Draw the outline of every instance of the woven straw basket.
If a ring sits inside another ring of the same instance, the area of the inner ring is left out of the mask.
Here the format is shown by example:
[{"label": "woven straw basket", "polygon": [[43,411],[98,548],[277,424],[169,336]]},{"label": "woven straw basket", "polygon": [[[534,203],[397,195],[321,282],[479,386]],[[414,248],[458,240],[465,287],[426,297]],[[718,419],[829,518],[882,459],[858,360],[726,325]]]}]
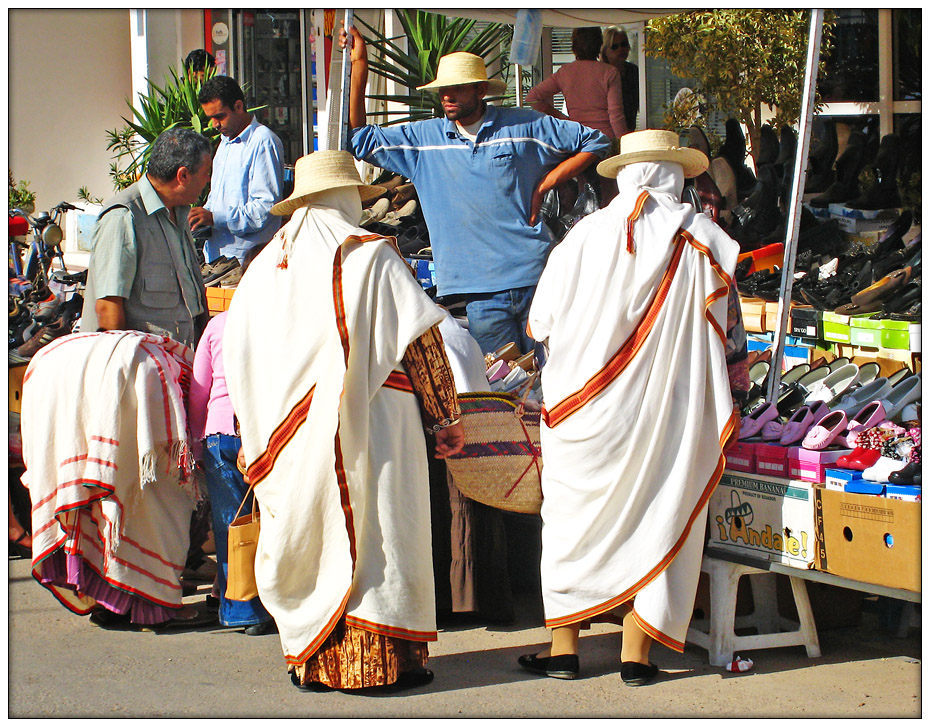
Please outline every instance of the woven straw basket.
[{"label": "woven straw basket", "polygon": [[527,514],[539,514],[542,500],[540,476],[542,467],[540,444],[540,411],[525,411],[521,399],[514,394],[485,392],[459,394],[459,400],[465,434],[465,446],[459,454],[445,460],[453,483],[466,497],[498,509]]}]

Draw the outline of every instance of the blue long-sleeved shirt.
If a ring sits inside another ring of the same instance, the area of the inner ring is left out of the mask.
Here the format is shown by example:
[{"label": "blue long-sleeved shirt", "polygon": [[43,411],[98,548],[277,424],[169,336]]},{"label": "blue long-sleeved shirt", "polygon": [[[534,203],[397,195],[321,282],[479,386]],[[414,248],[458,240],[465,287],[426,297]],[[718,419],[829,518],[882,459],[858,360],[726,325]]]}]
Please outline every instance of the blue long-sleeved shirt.
[{"label": "blue long-sleeved shirt", "polygon": [[246,252],[254,246],[268,242],[280,226],[281,218],[270,214],[270,208],[281,199],[283,190],[283,145],[277,135],[253,117],[251,123],[234,139],[222,138],[214,158],[210,193],[205,206],[213,215],[213,232],[205,247],[206,259],[210,261],[221,255],[228,257],[237,256],[243,263]]},{"label": "blue long-sleeved shirt", "polygon": [[591,152],[603,158],[611,145],[605,134],[572,121],[559,120],[528,109],[501,108],[489,105],[474,144],[458,132],[455,122],[442,117],[393,127],[365,126],[353,131],[350,151],[358,158],[407,177],[414,183],[429,231],[431,245],[436,267],[438,295],[492,292],[537,285],[553,240],[540,214],[535,225],[528,224],[533,192],[543,176],[565,159],[579,152]]}]

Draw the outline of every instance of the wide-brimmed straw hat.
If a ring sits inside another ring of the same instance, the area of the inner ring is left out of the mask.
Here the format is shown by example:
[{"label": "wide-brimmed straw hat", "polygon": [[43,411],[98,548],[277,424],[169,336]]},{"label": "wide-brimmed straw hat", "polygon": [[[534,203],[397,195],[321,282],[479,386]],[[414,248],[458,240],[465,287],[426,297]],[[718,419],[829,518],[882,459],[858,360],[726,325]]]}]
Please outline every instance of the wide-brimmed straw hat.
[{"label": "wide-brimmed straw hat", "polygon": [[486,67],[484,61],[480,56],[466,52],[456,52],[441,57],[438,65],[436,79],[428,84],[418,87],[418,90],[426,90],[435,91],[443,87],[485,82],[489,83],[488,95],[502,95],[506,89],[506,83],[499,79],[488,79]]},{"label": "wide-brimmed straw hat", "polygon": [[292,194],[286,199],[274,205],[270,211],[274,215],[285,216],[305,205],[314,194],[333,189],[348,187],[358,187],[362,203],[385,192],[385,187],[363,184],[356,169],[354,157],[346,151],[320,150],[299,158],[295,165],[295,185]]},{"label": "wide-brimmed straw hat", "polygon": [[645,130],[626,134],[620,138],[620,154],[601,161],[597,166],[597,171],[602,177],[615,178],[622,167],[632,163],[668,161],[682,164],[685,178],[696,177],[707,169],[709,162],[707,156],[699,150],[680,146],[678,134],[672,131],[658,130]]}]

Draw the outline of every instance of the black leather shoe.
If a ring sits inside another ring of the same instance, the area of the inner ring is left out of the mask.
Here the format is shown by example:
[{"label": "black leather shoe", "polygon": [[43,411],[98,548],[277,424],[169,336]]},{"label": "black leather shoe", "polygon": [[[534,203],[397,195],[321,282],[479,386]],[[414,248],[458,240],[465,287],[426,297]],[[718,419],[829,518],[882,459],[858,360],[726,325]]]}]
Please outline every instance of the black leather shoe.
[{"label": "black leather shoe", "polygon": [[309,682],[305,684],[301,684],[295,672],[290,672],[290,677],[292,685],[296,687],[299,691],[321,693],[334,691],[333,687],[317,682]]},{"label": "black leather shoe", "polygon": [[653,664],[646,665],[636,662],[622,662],[621,667],[621,678],[624,684],[631,686],[642,686],[647,684],[653,680],[657,675],[659,671],[658,667]]},{"label": "black leather shoe", "polygon": [[397,681],[389,685],[385,685],[382,689],[388,692],[397,692],[418,687],[424,686],[432,682],[434,678],[434,673],[430,670],[423,667],[419,667],[399,674]]},{"label": "black leather shoe", "polygon": [[539,657],[535,655],[526,655],[519,657],[518,662],[523,668],[530,672],[561,679],[575,679],[579,671],[579,663],[578,656],[574,654],[569,654],[549,657]]},{"label": "black leather shoe", "polygon": [[244,634],[250,636],[258,636],[278,633],[274,619],[270,619],[270,620],[257,624],[250,625],[244,629]]}]

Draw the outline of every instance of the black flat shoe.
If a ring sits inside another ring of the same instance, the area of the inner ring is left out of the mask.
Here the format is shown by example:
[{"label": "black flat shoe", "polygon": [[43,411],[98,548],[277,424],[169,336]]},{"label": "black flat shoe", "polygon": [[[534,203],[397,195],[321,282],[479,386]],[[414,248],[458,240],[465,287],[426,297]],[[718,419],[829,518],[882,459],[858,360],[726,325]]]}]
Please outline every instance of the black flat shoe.
[{"label": "black flat shoe", "polygon": [[658,667],[653,664],[646,665],[636,662],[621,662],[621,678],[624,684],[631,686],[642,686],[652,681],[657,675],[659,671]]},{"label": "black flat shoe", "polygon": [[579,663],[578,656],[574,654],[569,654],[549,657],[539,657],[535,655],[526,655],[519,657],[518,662],[524,669],[533,673],[561,679],[575,679],[579,671]]},{"label": "black flat shoe", "polygon": [[307,692],[322,693],[334,691],[333,688],[319,682],[309,682],[305,684],[301,684],[295,672],[290,672],[290,677],[292,685],[296,687],[300,691]]},{"label": "black flat shoe", "polygon": [[130,613],[122,614],[113,612],[99,606],[93,610],[89,618],[90,623],[101,628],[108,629],[119,629],[132,627]]},{"label": "black flat shoe", "polygon": [[397,681],[381,688],[383,691],[393,693],[424,686],[432,682],[434,678],[434,673],[430,670],[423,667],[404,672],[399,675]]},{"label": "black flat shoe", "polygon": [[277,633],[276,622],[272,619],[265,622],[251,625],[245,628],[243,634],[250,636],[259,636]]}]

